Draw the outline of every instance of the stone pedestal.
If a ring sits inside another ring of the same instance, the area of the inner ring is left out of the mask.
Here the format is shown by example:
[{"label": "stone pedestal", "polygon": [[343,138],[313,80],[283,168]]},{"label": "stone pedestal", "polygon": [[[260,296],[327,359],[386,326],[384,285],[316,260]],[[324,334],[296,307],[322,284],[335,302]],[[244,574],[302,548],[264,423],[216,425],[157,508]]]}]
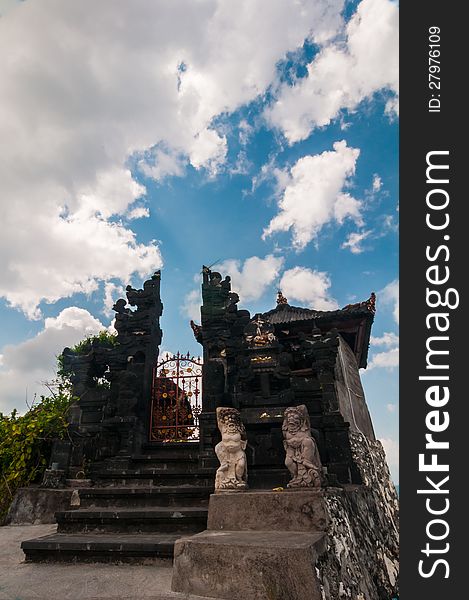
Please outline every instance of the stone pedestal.
[{"label": "stone pedestal", "polygon": [[300,489],[279,492],[269,491],[253,491],[241,493],[234,499],[228,494],[212,494],[209,503],[208,530],[272,531],[307,532],[326,531],[327,523],[323,491],[318,489],[307,490]]},{"label": "stone pedestal", "polygon": [[176,542],[174,554],[172,590],[207,597],[233,600],[321,600],[321,593],[315,570],[316,557],[323,551],[324,533],[310,533],[275,531],[206,531],[188,538],[182,538]]},{"label": "stone pedestal", "polygon": [[323,490],[252,491],[235,494],[215,494],[210,497],[208,523],[208,530],[191,537],[178,539],[175,545],[172,588],[176,591],[229,600],[321,600],[321,593],[315,567],[317,558],[325,551],[325,530],[328,525]]}]

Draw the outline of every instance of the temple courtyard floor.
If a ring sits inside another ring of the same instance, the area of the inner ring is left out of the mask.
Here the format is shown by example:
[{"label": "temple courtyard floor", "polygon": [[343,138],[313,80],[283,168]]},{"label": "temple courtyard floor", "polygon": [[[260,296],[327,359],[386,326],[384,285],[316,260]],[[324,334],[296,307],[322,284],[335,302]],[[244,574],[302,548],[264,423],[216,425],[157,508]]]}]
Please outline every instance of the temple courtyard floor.
[{"label": "temple courtyard floor", "polygon": [[0,526],[0,600],[169,600],[204,600],[200,597],[170,591],[172,572],[171,564],[157,565],[130,565],[122,564],[116,565],[103,563],[81,564],[25,563],[20,541],[54,533],[57,525]]}]

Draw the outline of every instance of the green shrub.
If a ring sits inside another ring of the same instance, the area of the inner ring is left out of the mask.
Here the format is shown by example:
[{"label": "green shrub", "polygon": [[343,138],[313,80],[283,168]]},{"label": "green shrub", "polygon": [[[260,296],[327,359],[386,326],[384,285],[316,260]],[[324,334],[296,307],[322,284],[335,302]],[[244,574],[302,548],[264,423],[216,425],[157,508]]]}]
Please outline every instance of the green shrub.
[{"label": "green shrub", "polygon": [[[98,342],[102,347],[111,349],[118,344],[117,335],[111,333],[107,330],[104,330],[95,335],[87,337],[71,348],[74,353],[80,355],[88,354],[92,350],[93,343]],[[69,375],[64,371],[62,354],[57,357],[57,376],[63,380],[68,380]]]},{"label": "green shrub", "polygon": [[[17,489],[40,481],[48,464],[53,440],[66,437],[68,433],[67,413],[72,403],[77,399],[72,396],[72,388],[68,374],[64,372],[61,354],[57,359],[57,379],[47,386],[50,391],[50,396],[42,396],[34,401],[32,405],[24,415],[19,415],[15,409],[9,416],[0,413],[0,524],[3,520]],[[98,341],[102,346],[112,348],[117,342],[117,336],[103,330],[98,335],[87,337],[71,349],[78,354],[86,354],[91,350],[93,342]]]},{"label": "green shrub", "polygon": [[56,386],[50,388],[52,393],[50,397],[41,396],[39,401],[35,401],[31,407],[24,415],[19,415],[15,409],[9,416],[0,414],[0,523],[5,516],[15,493],[17,489],[40,480],[48,463],[52,440],[66,436],[68,424],[66,416],[73,399],[70,392],[70,385],[65,382],[55,382]]}]

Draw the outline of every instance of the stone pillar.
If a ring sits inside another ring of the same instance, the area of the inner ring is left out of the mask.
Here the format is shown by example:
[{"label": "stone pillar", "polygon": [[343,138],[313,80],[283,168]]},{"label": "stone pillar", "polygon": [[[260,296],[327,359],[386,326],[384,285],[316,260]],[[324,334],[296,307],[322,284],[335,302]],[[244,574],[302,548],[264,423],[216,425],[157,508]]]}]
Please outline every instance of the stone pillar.
[{"label": "stone pillar", "polygon": [[216,466],[217,462],[214,449],[219,439],[215,415],[218,406],[233,406],[234,388],[237,375],[236,360],[239,348],[242,344],[244,327],[249,320],[250,316],[248,311],[237,309],[238,296],[231,291],[230,277],[223,279],[219,273],[210,271],[208,267],[203,267],[201,327],[192,324],[198,340],[203,346],[203,383],[202,412],[200,416],[200,467]]}]

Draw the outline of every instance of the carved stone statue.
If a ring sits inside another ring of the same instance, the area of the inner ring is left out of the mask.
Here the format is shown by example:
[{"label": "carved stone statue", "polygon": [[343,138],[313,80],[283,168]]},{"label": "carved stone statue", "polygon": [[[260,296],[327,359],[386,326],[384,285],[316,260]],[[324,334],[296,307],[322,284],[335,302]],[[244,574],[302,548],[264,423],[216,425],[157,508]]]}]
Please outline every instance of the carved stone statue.
[{"label": "carved stone statue", "polygon": [[220,462],[220,466],[216,472],[215,487],[215,491],[228,490],[232,490],[241,491],[247,489],[247,465],[245,451],[247,444],[247,438],[245,429],[240,417],[239,411],[233,408],[225,407],[218,407],[216,411],[217,417],[217,423],[223,439],[215,446],[215,452]]},{"label": "carved stone statue", "polygon": [[296,407],[288,407],[284,413],[284,419],[282,429],[284,437],[284,445],[286,452],[285,464],[291,473],[292,478],[287,487],[291,488],[300,487],[320,487],[322,467],[319,454],[315,440],[311,437],[310,421],[307,409],[305,405],[301,405]]},{"label": "carved stone statue", "polygon": [[250,347],[260,348],[261,347],[274,345],[277,341],[274,331],[274,327],[262,319],[260,313],[245,327],[245,338]]}]

